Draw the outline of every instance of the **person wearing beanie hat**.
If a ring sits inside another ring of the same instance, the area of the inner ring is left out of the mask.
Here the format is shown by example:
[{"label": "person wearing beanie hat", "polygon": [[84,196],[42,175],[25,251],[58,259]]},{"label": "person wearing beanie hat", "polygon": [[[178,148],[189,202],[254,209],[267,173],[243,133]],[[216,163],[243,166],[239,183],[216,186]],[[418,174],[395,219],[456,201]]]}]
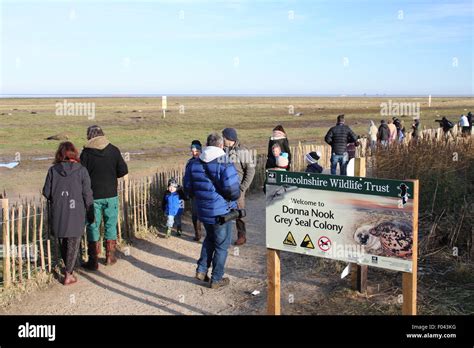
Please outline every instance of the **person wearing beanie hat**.
[{"label": "person wearing beanie hat", "polygon": [[314,152],[311,152],[305,155],[305,160],[308,164],[306,169],[305,172],[314,173],[321,173],[323,172],[323,168],[318,163],[318,162],[321,157],[321,153],[318,151]]},{"label": "person wearing beanie hat", "polygon": [[95,223],[87,223],[88,261],[85,265],[86,268],[93,271],[98,269],[98,257],[102,248],[99,242],[101,221],[104,217],[104,238],[106,242],[106,265],[113,265],[117,261],[115,255],[117,235],[118,208],[119,204],[117,188],[118,184],[118,179],[128,174],[128,167],[121,154],[120,150],[108,141],[101,127],[94,125],[87,128],[87,143],[84,147],[80,157],[80,162],[88,171],[91,181],[91,185],[94,201]]},{"label": "person wearing beanie hat", "polygon": [[[239,176],[241,196],[237,202],[238,209],[245,209],[245,194],[252,182],[255,174],[255,160],[251,151],[241,144],[238,138],[236,129],[232,128],[226,128],[221,132],[224,139],[224,149],[227,154],[228,158],[234,165]],[[246,241],[246,229],[245,222],[243,218],[236,219],[237,239],[234,244],[237,245],[243,245]]]},{"label": "person wearing beanie hat", "polygon": [[181,218],[184,211],[184,203],[182,191],[176,179],[172,178],[168,180],[168,187],[167,191],[165,191],[162,202],[162,208],[167,220],[166,224],[167,228],[165,236],[168,239],[171,235],[172,228],[176,222],[177,228],[177,235],[180,236],[182,235],[182,231]]},{"label": "person wearing beanie hat", "polygon": [[[198,242],[201,240],[202,236],[201,222],[199,220],[197,214],[196,200],[192,197],[188,197],[191,203],[192,219],[195,235],[194,240]],[[187,162],[186,169],[191,162],[199,158],[202,152],[202,143],[198,140],[192,140],[190,148],[192,156]]]}]

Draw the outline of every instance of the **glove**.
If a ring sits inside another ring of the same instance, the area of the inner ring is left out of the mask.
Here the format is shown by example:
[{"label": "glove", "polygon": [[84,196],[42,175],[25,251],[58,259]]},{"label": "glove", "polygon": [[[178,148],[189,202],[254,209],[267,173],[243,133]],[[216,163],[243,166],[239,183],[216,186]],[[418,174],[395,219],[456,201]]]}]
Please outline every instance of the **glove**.
[{"label": "glove", "polygon": [[95,213],[94,206],[92,205],[88,207],[86,213],[87,221],[89,224],[93,224],[95,221]]}]

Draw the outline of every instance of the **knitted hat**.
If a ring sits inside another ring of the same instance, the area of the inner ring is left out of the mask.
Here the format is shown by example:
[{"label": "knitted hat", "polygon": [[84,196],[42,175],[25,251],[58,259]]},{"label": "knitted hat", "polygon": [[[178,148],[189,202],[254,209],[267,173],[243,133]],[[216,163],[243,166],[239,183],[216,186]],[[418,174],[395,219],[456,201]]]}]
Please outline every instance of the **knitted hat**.
[{"label": "knitted hat", "polygon": [[178,185],[177,180],[174,178],[170,178],[168,181],[168,188],[169,186],[176,187],[177,189]]},{"label": "knitted hat", "polygon": [[222,136],[228,140],[233,141],[238,141],[237,132],[235,128],[225,128],[222,132]]},{"label": "knitted hat", "polygon": [[97,125],[91,125],[93,126],[89,126],[87,130],[87,139],[89,140],[99,136],[104,136],[104,133],[102,129]]},{"label": "knitted hat", "polygon": [[311,152],[305,155],[305,159],[309,164],[313,164],[318,162],[317,161],[321,158],[321,153],[318,151],[314,152]]},{"label": "knitted hat", "polygon": [[277,167],[282,168],[287,168],[289,163],[288,158],[284,156],[278,156],[276,160]]},{"label": "knitted hat", "polygon": [[198,140],[193,140],[190,147],[192,149],[196,148],[195,149],[201,150],[202,146],[201,142]]}]

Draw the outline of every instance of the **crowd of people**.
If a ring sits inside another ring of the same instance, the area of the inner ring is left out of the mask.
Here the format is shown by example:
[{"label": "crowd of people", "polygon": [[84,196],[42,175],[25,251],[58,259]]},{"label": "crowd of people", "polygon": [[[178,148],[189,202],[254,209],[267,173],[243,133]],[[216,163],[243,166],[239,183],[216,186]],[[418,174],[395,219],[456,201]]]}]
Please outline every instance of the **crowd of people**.
[{"label": "crowd of people", "polygon": [[[201,224],[204,226],[205,234],[195,276],[198,280],[208,283],[211,288],[216,289],[230,284],[229,278],[225,277],[225,265],[232,238],[234,221],[237,229],[236,247],[246,244],[245,198],[255,175],[256,161],[255,154],[240,142],[236,128],[226,128],[220,133],[212,133],[207,137],[205,146],[198,140],[192,140],[190,147],[192,157],[187,161],[182,184],[172,177],[168,182],[167,189],[162,198],[161,207],[166,220],[165,238],[171,237],[174,226],[178,237],[182,235],[182,217],[186,200],[190,203],[195,241],[199,242],[203,236]],[[128,168],[119,149],[108,141],[101,127],[94,125],[87,129],[87,142],[80,155],[76,147],[69,141],[61,143],[56,152],[54,163],[48,171],[42,193],[49,202],[52,234],[59,239],[61,256],[64,263],[63,284],[68,285],[77,282],[74,272],[82,235],[86,226],[88,261],[82,265],[89,271],[98,271],[102,246],[100,242],[100,224],[104,221],[105,265],[116,264],[117,229],[119,202],[117,189],[118,179],[128,174]],[[334,126],[329,129],[323,140],[331,147],[330,173],[335,176],[339,165],[339,175],[347,175],[347,166],[361,138],[346,124],[344,115],[339,115]],[[282,125],[276,125],[269,139],[265,169],[291,171],[292,156],[287,134]],[[371,148],[403,141],[407,131],[402,120],[394,117],[390,120],[381,120],[379,127],[371,120],[367,135]],[[324,169],[320,164],[321,152],[316,151],[305,154],[306,173],[323,173]],[[472,113],[462,116],[459,123],[463,136],[472,132]],[[420,133],[420,120],[416,117],[411,126],[412,138],[416,140]],[[444,117],[438,121],[447,135],[455,125]],[[212,265],[212,274],[208,274]]]}]

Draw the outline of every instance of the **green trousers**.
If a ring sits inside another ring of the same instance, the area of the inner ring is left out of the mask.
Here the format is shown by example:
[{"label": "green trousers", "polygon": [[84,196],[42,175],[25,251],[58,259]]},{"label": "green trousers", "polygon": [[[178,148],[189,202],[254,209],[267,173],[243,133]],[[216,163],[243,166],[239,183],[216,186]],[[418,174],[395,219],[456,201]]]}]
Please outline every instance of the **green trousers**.
[{"label": "green trousers", "polygon": [[104,231],[105,229],[104,238],[106,240],[116,240],[117,238],[118,205],[118,196],[110,198],[98,199],[94,200],[95,222],[92,224],[87,224],[87,238],[88,242],[97,242],[100,237],[100,225],[103,216],[104,222]]}]

